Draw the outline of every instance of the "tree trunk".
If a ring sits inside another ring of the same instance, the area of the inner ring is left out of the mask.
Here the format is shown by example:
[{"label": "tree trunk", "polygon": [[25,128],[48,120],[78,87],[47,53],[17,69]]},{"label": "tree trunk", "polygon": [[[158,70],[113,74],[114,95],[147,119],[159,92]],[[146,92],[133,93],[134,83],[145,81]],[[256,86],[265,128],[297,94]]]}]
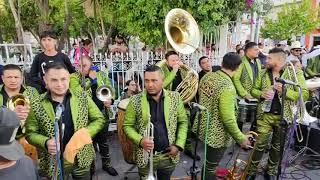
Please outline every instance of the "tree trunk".
[{"label": "tree trunk", "polygon": [[[5,55],[5,49],[2,45],[0,48],[0,54],[3,58]],[[4,40],[3,42],[3,35],[2,37],[3,32],[2,34],[2,30],[0,27],[0,44],[3,44]]]},{"label": "tree trunk", "polygon": [[63,29],[62,33],[60,37],[59,44],[59,48],[57,49],[62,50],[64,47],[65,39],[67,38],[68,34],[68,30],[70,25],[72,21],[72,19],[71,14],[69,10],[68,2],[67,0],[63,2],[65,2],[65,20]]},{"label": "tree trunk", "polygon": [[51,23],[50,25],[49,18],[50,11],[49,4],[49,0],[36,0],[38,6],[42,17],[42,21],[39,23],[38,32],[40,33],[44,31],[51,31],[53,29],[53,25]]},{"label": "tree trunk", "polygon": [[66,37],[67,41],[68,53],[71,51],[72,47],[70,41],[70,37],[68,33],[67,35],[67,39]]},{"label": "tree trunk", "polygon": [[23,36],[23,30],[22,25],[20,21],[20,17],[18,15],[18,11],[15,5],[15,0],[7,0],[9,1],[9,5],[13,16],[14,17],[15,25],[18,41],[18,43],[22,44],[24,43]]},{"label": "tree trunk", "polygon": [[[14,18],[16,31],[17,35],[18,43],[21,44],[25,44],[24,39],[24,31],[21,23],[19,14],[20,10],[19,11],[20,5],[20,1],[18,0],[17,6],[18,8],[17,10],[16,5],[15,7],[16,1],[14,0],[9,0],[9,4],[12,14]],[[23,59],[20,59],[23,61],[27,59],[28,52],[26,46],[24,45],[25,46],[21,47],[18,48],[21,53],[23,57]]]},{"label": "tree trunk", "polygon": [[32,34],[39,44],[41,43],[40,40],[39,34],[37,33],[36,32],[36,31],[32,29],[28,29],[28,31]]},{"label": "tree trunk", "polygon": [[113,32],[114,30],[114,26],[112,23],[109,28],[108,32],[104,45],[103,49],[103,53],[110,52],[108,51],[109,49],[109,44],[111,44],[111,39],[110,41]]}]

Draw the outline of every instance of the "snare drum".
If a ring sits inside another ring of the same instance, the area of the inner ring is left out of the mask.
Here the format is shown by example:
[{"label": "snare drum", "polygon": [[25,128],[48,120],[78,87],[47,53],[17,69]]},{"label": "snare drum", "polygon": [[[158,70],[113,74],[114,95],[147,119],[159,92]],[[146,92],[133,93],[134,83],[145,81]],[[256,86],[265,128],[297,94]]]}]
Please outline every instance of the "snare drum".
[{"label": "snare drum", "polygon": [[125,161],[130,164],[134,164],[135,160],[134,162],[133,147],[134,147],[133,144],[130,139],[128,139],[124,132],[123,127],[124,122],[125,118],[125,112],[130,99],[125,99],[121,101],[120,102],[118,105],[118,112],[117,123],[117,127],[120,144],[121,145],[124,158]]}]

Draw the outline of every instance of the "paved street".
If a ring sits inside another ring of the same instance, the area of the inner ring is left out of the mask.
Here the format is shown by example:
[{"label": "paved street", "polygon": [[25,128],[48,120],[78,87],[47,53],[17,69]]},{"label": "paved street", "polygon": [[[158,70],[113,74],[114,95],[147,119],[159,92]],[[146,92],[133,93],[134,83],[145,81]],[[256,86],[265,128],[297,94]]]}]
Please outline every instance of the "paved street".
[{"label": "paved street", "polygon": [[[118,139],[118,135],[115,133],[111,133],[110,140],[112,163],[113,165],[119,173],[119,176],[115,177],[110,176],[105,172],[101,169],[101,165],[100,158],[97,158],[97,176],[94,177],[94,180],[111,179],[117,180],[124,179],[124,172],[128,170],[131,166],[124,161],[121,148]],[[301,162],[306,162],[304,158],[299,158],[294,165],[291,165],[291,167],[288,167],[286,177],[282,179],[307,179],[318,180],[320,175],[320,170],[305,170],[300,166],[296,164],[301,164]],[[192,165],[192,160],[188,157],[182,154],[181,160],[176,169],[172,177],[177,180],[188,176],[187,172]],[[237,154],[240,150],[236,147],[230,147],[226,152],[224,157],[220,163],[220,167],[231,167]],[[239,157],[241,159],[246,160],[250,151],[246,152],[241,150]],[[128,180],[136,180],[140,177],[135,173],[128,175]],[[204,146],[200,143],[199,149],[199,153],[203,159],[204,150]],[[268,162],[264,157],[259,166],[262,167]],[[263,180],[263,176],[258,175],[256,179],[259,180]],[[201,166],[202,162],[198,162],[198,166],[202,167]],[[259,168],[261,172],[263,168]],[[137,171],[136,167],[134,170]],[[229,152],[233,152],[232,154]]]}]

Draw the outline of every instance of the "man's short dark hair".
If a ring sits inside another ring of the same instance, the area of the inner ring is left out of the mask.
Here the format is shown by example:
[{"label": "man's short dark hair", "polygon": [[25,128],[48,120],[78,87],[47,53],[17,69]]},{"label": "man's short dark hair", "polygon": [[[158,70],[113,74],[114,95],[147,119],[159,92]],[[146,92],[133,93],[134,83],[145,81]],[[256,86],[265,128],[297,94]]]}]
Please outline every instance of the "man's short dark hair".
[{"label": "man's short dark hair", "polygon": [[144,74],[147,72],[160,72],[161,76],[164,77],[163,71],[162,70],[159,66],[153,65],[148,65],[145,69]]},{"label": "man's short dark hair", "polygon": [[200,65],[201,65],[201,61],[204,59],[209,58],[207,56],[204,56],[200,57],[198,62],[199,64]]},{"label": "man's short dark hair", "polygon": [[165,55],[165,59],[168,60],[169,56],[173,55],[177,55],[178,57],[178,53],[174,51],[168,51]]},{"label": "man's short dark hair", "polygon": [[258,45],[256,44],[258,43],[252,42],[248,42],[244,47],[244,51],[247,52],[247,50],[252,48]]},{"label": "man's short dark hair", "polygon": [[45,73],[46,73],[51,69],[57,69],[55,70],[63,69],[69,72],[66,66],[65,65],[65,64],[58,62],[52,62],[54,63],[50,63],[45,66]]},{"label": "man's short dark hair", "polygon": [[8,64],[3,67],[3,72],[7,70],[17,70],[21,72],[22,74],[22,72],[21,68],[17,65],[13,64]]},{"label": "man's short dark hair", "polygon": [[278,47],[274,48],[270,50],[269,49],[269,54],[278,54],[282,60],[285,60],[287,56],[287,52],[280,48],[276,48]]},{"label": "man's short dark hair", "polygon": [[238,68],[241,63],[241,59],[239,55],[237,53],[233,52],[228,52],[230,53],[225,54],[223,58],[222,65],[223,68],[228,69],[234,71]]},{"label": "man's short dark hair", "polygon": [[54,39],[58,39],[56,34],[52,31],[43,31],[40,36],[40,40],[41,39],[49,37]]},{"label": "man's short dark hair", "polygon": [[269,49],[269,54],[281,53],[286,54],[286,53],[283,49],[279,48],[274,48],[270,50]]}]

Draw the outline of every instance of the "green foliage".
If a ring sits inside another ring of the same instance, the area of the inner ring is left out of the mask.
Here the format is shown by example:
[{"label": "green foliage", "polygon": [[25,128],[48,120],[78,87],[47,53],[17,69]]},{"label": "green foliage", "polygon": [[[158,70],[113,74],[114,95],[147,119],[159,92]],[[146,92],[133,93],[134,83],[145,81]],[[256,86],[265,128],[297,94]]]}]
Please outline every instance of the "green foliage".
[{"label": "green foliage", "polygon": [[3,2],[0,1],[0,36],[2,36],[2,39],[9,42],[10,41],[14,40],[16,36],[15,26],[13,16],[9,13],[11,13],[10,10],[9,6]]},{"label": "green foliage", "polygon": [[[91,0],[94,10],[94,17],[86,17],[83,6],[84,0],[68,0],[68,8],[72,18],[68,33],[70,37],[77,37],[91,33],[95,34],[107,34],[111,26],[117,32],[125,36],[137,36],[149,46],[156,46],[164,43],[166,39],[164,29],[164,20],[167,13],[174,8],[181,8],[190,12],[197,22],[202,32],[211,32],[218,26],[231,20],[234,21],[244,9],[244,0],[174,0],[167,1],[159,0]],[[58,35],[62,32],[65,22],[65,0],[49,0],[49,12],[42,15],[36,0],[20,0],[21,20],[24,29],[38,34],[39,25],[44,22],[51,24]],[[14,37],[14,22],[10,10],[8,14],[1,13],[0,18],[6,20],[7,23],[0,23],[0,30],[7,35],[1,35],[7,39],[11,39],[8,37]],[[4,2],[8,0],[0,0]]]},{"label": "green foliage", "polygon": [[306,34],[310,33],[320,25],[320,20],[318,16],[319,8],[311,8],[311,0],[304,0],[300,3],[294,3],[289,5],[285,5],[282,10],[278,14],[278,19],[276,20],[266,19],[265,25],[261,30],[261,34],[263,38],[269,38],[275,40],[290,40],[294,36]]},{"label": "green foliage", "polygon": [[244,2],[240,0],[208,0],[204,1],[184,0],[165,1],[153,0],[118,0],[119,24],[120,31],[139,37],[142,41],[151,46],[155,46],[163,43],[166,39],[164,29],[164,20],[167,13],[174,8],[181,8],[187,10],[195,19],[203,32],[208,32],[213,31],[214,27],[222,24],[230,20],[235,20],[239,12],[244,9]]}]

